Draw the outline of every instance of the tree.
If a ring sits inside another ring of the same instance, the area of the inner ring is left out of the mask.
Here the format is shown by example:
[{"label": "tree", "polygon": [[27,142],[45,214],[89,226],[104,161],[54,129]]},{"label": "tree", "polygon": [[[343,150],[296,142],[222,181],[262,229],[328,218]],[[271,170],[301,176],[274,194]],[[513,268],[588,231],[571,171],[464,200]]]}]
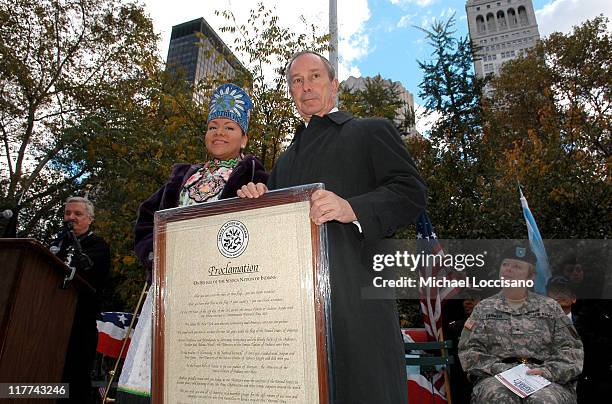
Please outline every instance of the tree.
[{"label": "tree", "polygon": [[440,116],[431,131],[430,136],[447,153],[456,153],[461,160],[468,163],[473,154],[469,147],[481,134],[481,126],[480,99],[484,83],[475,76],[472,69],[472,49],[468,37],[456,39],[454,27],[455,22],[454,15],[445,22],[434,21],[429,31],[419,27],[426,35],[429,44],[433,49],[431,61],[418,62],[423,74],[423,79],[419,85],[420,91],[419,95],[424,98],[425,102],[426,113],[437,112]]},{"label": "tree", "polygon": [[468,38],[454,38],[454,15],[445,22],[434,21],[429,30],[418,28],[426,34],[429,45],[433,48],[431,60],[418,62],[423,72],[423,79],[419,86],[421,90],[419,95],[425,99],[426,114],[438,113],[439,117],[427,135],[428,145],[419,145],[411,141],[411,147],[418,147],[425,155],[421,157],[422,163],[421,170],[429,188],[429,210],[438,233],[447,238],[471,238],[482,237],[483,231],[476,219],[480,218],[479,208],[482,196],[480,189],[488,171],[478,159],[480,145],[483,133],[482,128],[481,97],[483,82],[476,78],[472,70],[472,51]]},{"label": "tree", "polygon": [[277,16],[260,2],[251,12],[246,24],[239,24],[230,9],[215,12],[223,16],[228,24],[219,30],[235,34],[234,51],[243,56],[242,60],[252,74],[252,87],[250,92],[254,102],[249,132],[249,142],[248,149],[260,158],[266,168],[271,169],[289,137],[301,120],[295,110],[293,102],[289,96],[285,75],[285,67],[293,54],[302,50],[313,50],[319,52],[327,50],[328,36],[319,34],[315,26],[306,22],[302,16],[303,32],[298,34],[291,28],[281,26]]},{"label": "tree", "polygon": [[95,228],[111,245],[113,256],[110,286],[106,298],[107,308],[131,307],[135,303],[146,275],[134,256],[132,230],[138,205],[167,179],[173,164],[180,162],[202,162],[207,159],[203,139],[206,128],[207,112],[192,95],[194,90],[202,93],[205,100],[220,82],[232,81],[251,88],[256,107],[251,118],[249,149],[262,157],[270,168],[297,119],[284,82],[283,69],[292,52],[306,48],[323,49],[322,38],[315,35],[312,26],[310,36],[279,27],[277,17],[260,5],[252,13],[247,26],[236,24],[230,11],[225,13],[234,30],[239,34],[235,47],[247,57],[251,73],[235,77],[211,77],[187,88],[180,74],[165,73],[163,64],[156,53],[156,39],[151,22],[140,5],[112,0],[16,1],[0,1],[0,123],[2,140],[0,193],[0,207],[22,207],[20,234],[48,241],[58,228],[62,202],[69,194],[88,195],[96,204]]},{"label": "tree", "polygon": [[364,79],[364,84],[363,88],[352,88],[347,85],[341,85],[339,95],[339,104],[340,108],[349,112],[358,117],[382,117],[390,120],[395,121],[405,104],[400,97],[399,83],[383,79],[379,74],[371,78],[369,77]]},{"label": "tree", "polygon": [[606,20],[601,17],[577,27],[571,35],[555,33],[521,56],[504,64],[498,77],[491,78],[486,97],[480,97],[482,83],[460,77],[470,77],[467,48],[453,45],[463,41],[453,40],[450,21],[445,24],[435,23],[428,32],[434,50],[432,62],[420,63],[426,74],[421,87],[429,109],[442,115],[426,139],[410,139],[409,144],[429,187],[430,202],[429,207],[437,232],[446,238],[525,238],[526,230],[518,199],[518,183],[522,185],[544,238],[607,238],[612,226],[606,212],[612,200],[609,175],[610,141],[610,35],[606,28]]},{"label": "tree", "polygon": [[401,134],[415,134],[417,133],[415,128],[416,124],[416,119],[414,107],[403,102],[399,112],[398,121],[396,125]]},{"label": "tree", "polygon": [[58,228],[62,202],[68,195],[88,195],[96,205],[95,229],[110,243],[113,256],[112,274],[106,301],[108,307],[121,308],[126,300],[130,306],[137,298],[146,274],[138,265],[133,252],[132,228],[138,205],[166,179],[174,163],[182,161],[204,161],[203,135],[206,125],[206,114],[193,100],[190,88],[186,89],[181,78],[163,72],[163,64],[157,55],[156,38],[150,21],[140,6],[104,0],[97,2],[18,2],[15,9],[8,13],[8,4],[2,2],[1,65],[0,122],[3,142],[1,196],[3,205],[13,207],[20,201],[22,208],[20,234],[48,241]]},{"label": "tree", "polygon": [[[524,187],[533,210],[540,213],[538,223],[543,236],[550,238],[604,238],[610,235],[612,225],[606,214],[612,200],[609,163],[612,146],[610,131],[612,108],[611,37],[607,27],[607,18],[597,17],[578,26],[569,34],[554,33],[523,56],[503,64],[500,75],[491,81],[492,93],[485,109],[485,116],[491,129],[491,136],[498,139],[498,152],[495,156],[498,168],[497,187],[504,190],[516,189],[517,179]],[[503,209],[505,201],[499,200],[496,205]],[[522,233],[519,226],[512,233]]]},{"label": "tree", "polygon": [[[91,145],[99,140],[102,133],[122,120],[120,107],[133,102],[138,103],[143,96],[140,92],[147,67],[157,64],[156,39],[151,22],[139,5],[113,0],[9,1],[1,0],[0,5],[0,134],[2,139],[0,195],[3,205],[21,210],[21,234],[48,238],[53,228],[49,223],[64,198],[94,182],[102,163],[86,158]],[[124,99],[125,94],[135,95],[133,99]],[[114,116],[105,116],[106,111],[114,111]]]}]

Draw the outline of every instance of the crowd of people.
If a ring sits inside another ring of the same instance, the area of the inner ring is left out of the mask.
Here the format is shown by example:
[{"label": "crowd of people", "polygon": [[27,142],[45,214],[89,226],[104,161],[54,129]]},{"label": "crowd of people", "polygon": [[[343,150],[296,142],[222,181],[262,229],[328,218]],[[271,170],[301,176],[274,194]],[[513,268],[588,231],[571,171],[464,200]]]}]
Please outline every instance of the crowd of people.
[{"label": "crowd of people", "polygon": [[[332,316],[334,403],[408,403],[403,344],[395,300],[363,299],[361,293],[372,274],[360,259],[364,242],[391,237],[398,228],[414,222],[426,207],[426,188],[394,125],[383,119],[358,119],[336,107],[338,80],[330,62],[318,53],[306,51],[295,54],[286,67],[289,92],[303,121],[269,175],[256,157],[243,153],[248,141],[249,117],[254,104],[245,90],[229,82],[216,89],[210,101],[207,128],[204,139],[209,159],[203,164],[176,164],[166,183],[139,206],[135,230],[135,253],[152,278],[153,262],[153,217],[158,210],[204,203],[229,198],[258,198],[270,190],[321,182],[326,186],[312,194],[310,216],[315,225],[326,225],[331,252],[329,256]],[[476,293],[466,295],[456,316],[450,316],[444,327],[447,337],[458,342],[457,355],[461,362],[450,369],[453,402],[556,403],[591,402],[591,397],[609,396],[611,375],[610,345],[611,313],[609,301],[581,299],[585,268],[576,261],[567,261],[548,285],[548,298],[524,288],[506,288],[495,295],[484,299]],[[66,200],[64,216],[65,229],[53,244],[55,254],[94,288],[80,292],[65,368],[64,381],[70,383],[70,402],[86,403],[91,390],[89,372],[96,345],[96,316],[100,310],[99,292],[111,265],[108,245],[89,229],[94,217],[94,206],[88,199],[75,197]],[[150,402],[151,383],[152,293],[147,295],[119,382],[117,402]],[[528,365],[530,374],[545,376],[552,384],[522,400],[493,377],[521,363]],[[514,246],[505,253],[499,271],[505,279],[533,279],[535,258],[527,246]]]}]

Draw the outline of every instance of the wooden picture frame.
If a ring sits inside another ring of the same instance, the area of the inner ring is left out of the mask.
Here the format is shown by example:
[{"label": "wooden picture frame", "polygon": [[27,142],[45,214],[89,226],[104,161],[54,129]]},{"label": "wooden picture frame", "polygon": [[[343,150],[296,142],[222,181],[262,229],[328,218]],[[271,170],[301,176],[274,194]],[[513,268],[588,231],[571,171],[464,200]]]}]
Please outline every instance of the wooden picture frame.
[{"label": "wooden picture frame", "polygon": [[327,239],[324,226],[317,226],[309,218],[309,201],[313,192],[324,187],[321,183],[271,191],[256,199],[232,199],[161,211],[155,213],[154,246],[154,308],[151,394],[154,403],[189,402],[223,403],[228,402],[332,402],[330,339],[331,317]]}]

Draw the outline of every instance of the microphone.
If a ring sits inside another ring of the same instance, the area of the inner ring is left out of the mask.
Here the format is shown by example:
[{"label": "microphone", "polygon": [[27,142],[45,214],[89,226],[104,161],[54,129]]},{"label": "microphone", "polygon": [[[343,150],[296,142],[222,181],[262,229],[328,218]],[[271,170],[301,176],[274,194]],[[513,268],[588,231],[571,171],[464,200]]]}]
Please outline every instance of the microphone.
[{"label": "microphone", "polygon": [[17,224],[18,218],[17,212],[18,213],[21,207],[19,205],[12,209],[6,209],[0,212],[0,218],[7,220],[6,224],[4,228],[4,231],[1,236],[3,238],[15,238],[18,236],[17,232],[18,222]]},{"label": "microphone", "polygon": [[50,251],[55,255],[59,253],[66,237],[70,240],[70,239],[74,240],[75,237],[73,232],[74,222],[72,221],[62,221],[62,227],[59,233],[57,234],[56,241],[59,244],[50,247]]}]

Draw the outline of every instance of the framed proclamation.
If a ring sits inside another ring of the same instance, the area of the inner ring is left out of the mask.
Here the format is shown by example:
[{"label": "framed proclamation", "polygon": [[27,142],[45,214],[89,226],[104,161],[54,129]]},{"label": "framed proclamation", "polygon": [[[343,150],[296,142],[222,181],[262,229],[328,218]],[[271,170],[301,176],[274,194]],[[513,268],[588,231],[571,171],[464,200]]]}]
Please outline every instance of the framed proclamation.
[{"label": "framed proclamation", "polygon": [[325,226],[317,226],[309,219],[310,197],[323,184],[313,184],[269,192],[256,199],[232,199],[160,211],[155,214],[154,247],[155,303],[153,323],[152,380],[152,400],[157,403],[331,403],[330,316],[330,299]]}]

